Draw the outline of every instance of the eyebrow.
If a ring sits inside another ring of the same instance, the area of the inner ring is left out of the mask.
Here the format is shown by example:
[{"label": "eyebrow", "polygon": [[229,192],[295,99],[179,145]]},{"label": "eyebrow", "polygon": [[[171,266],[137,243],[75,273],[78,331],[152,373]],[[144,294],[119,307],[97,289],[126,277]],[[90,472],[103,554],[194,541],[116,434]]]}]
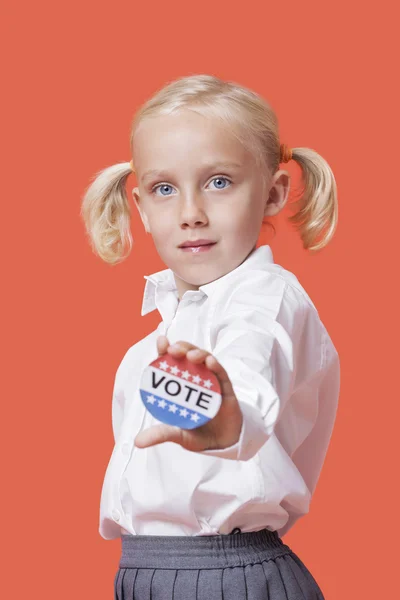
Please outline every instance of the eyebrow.
[{"label": "eyebrow", "polygon": [[[216,162],[214,163],[210,163],[202,165],[203,170],[226,168],[242,168],[243,165],[238,163],[232,162]],[[168,171],[162,170],[152,169],[154,170],[149,170],[144,173],[141,178],[142,181],[152,176],[167,179],[169,175]]]}]

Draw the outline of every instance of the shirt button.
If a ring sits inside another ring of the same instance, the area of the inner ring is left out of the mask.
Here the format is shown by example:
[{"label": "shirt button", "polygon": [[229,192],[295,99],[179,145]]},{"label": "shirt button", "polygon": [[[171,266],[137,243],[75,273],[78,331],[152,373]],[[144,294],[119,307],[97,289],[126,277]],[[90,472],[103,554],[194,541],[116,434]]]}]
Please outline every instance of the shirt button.
[{"label": "shirt button", "polygon": [[113,509],[112,512],[112,517],[115,519],[113,520],[119,521],[121,516],[119,511],[117,509]]},{"label": "shirt button", "polygon": [[128,455],[130,451],[130,443],[126,442],[124,443],[123,444],[121,450],[124,455]]}]

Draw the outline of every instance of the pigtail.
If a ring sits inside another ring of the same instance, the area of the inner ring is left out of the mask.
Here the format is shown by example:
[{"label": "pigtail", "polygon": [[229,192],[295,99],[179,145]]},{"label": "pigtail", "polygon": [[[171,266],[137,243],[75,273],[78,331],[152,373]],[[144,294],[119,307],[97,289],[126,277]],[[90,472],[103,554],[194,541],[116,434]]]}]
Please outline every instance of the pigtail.
[{"label": "pigtail", "polygon": [[[300,197],[296,202],[292,202],[290,206],[298,209],[296,213],[288,217],[289,221],[295,225],[300,234],[304,248],[313,251],[319,250],[328,244],[336,229],[338,220],[338,206],[336,181],[329,165],[316,151],[306,148],[292,148],[292,157],[299,165],[302,171],[302,181],[304,185]],[[321,236],[320,241],[316,243],[316,239]]]},{"label": "pigtail", "polygon": [[[95,175],[94,180],[83,195],[81,213],[93,252],[99,256],[107,263],[114,264],[123,261],[130,253],[133,243],[130,227],[130,221],[131,211],[127,197],[125,186],[128,175],[132,173],[132,165],[128,161],[106,168]],[[124,256],[124,248],[128,249]]]}]

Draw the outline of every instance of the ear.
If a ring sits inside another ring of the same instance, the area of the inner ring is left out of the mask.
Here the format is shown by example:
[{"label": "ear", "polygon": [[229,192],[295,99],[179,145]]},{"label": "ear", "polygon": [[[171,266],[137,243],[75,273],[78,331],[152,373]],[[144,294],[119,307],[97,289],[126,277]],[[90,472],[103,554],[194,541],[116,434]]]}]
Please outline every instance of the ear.
[{"label": "ear", "polygon": [[142,207],[140,201],[140,196],[139,189],[140,188],[136,187],[132,190],[132,194],[134,202],[139,213],[144,226],[147,233],[151,233],[150,228],[147,217],[145,213],[142,209]]},{"label": "ear", "polygon": [[264,216],[272,216],[280,212],[285,205],[288,199],[290,187],[290,175],[288,171],[284,170],[278,170],[273,176],[270,184],[269,195],[265,207]]}]

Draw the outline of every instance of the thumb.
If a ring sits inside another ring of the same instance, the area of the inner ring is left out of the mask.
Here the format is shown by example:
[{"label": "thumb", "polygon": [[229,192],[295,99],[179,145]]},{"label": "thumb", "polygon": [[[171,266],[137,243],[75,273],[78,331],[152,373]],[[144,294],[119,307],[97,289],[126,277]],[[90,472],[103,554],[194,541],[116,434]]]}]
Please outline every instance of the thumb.
[{"label": "thumb", "polygon": [[160,424],[140,432],[135,439],[135,445],[140,448],[144,448],[168,441],[182,444],[183,438],[183,432],[181,428],[173,426]]}]

